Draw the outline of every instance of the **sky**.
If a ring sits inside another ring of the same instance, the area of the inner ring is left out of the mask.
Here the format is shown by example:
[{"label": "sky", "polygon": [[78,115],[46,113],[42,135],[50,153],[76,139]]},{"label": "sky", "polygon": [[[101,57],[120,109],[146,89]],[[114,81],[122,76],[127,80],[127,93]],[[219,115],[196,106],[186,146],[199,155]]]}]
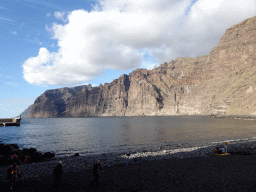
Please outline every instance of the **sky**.
[{"label": "sky", "polygon": [[123,74],[128,74],[138,68],[152,69],[165,62],[169,62],[178,57],[195,57],[209,54],[213,47],[217,45],[226,29],[246,19],[256,15],[256,0],[250,0],[151,0],[18,0],[2,1],[0,3],[0,118],[16,117],[34,103],[35,99],[47,90],[65,87],[71,87],[90,84],[94,87],[105,83],[109,83],[118,78]]}]

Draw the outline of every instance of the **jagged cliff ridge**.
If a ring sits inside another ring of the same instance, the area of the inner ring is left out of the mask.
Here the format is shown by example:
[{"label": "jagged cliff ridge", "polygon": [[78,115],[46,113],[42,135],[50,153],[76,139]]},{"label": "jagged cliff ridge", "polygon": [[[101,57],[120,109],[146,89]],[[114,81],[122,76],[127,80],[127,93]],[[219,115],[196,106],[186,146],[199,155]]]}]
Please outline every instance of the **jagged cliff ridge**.
[{"label": "jagged cliff ridge", "polygon": [[221,115],[256,115],[256,67],[255,63],[256,31],[256,17],[252,17],[228,29],[220,40],[218,45],[212,49],[210,55],[193,58],[178,58],[168,63],[164,63],[154,70],[138,69],[132,72],[128,75],[123,75],[110,83],[94,87],[87,85],[77,87],[48,90],[36,99],[27,116],[32,118],[49,117],[76,117],[99,116],[127,116],[150,115],[176,115],[180,114]]}]

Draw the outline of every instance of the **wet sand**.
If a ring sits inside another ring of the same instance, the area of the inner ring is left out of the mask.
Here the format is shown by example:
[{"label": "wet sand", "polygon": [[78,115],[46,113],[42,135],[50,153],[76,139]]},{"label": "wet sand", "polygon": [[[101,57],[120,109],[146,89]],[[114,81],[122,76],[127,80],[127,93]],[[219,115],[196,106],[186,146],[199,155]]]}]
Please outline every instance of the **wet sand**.
[{"label": "wet sand", "polygon": [[1,179],[0,191],[56,191],[60,192],[65,191],[123,191],[127,192],[138,191],[194,191],[198,192],[202,191],[230,191],[234,192],[247,191],[256,191],[256,156],[253,154],[247,156],[245,152],[255,153],[256,148],[243,149],[244,155],[217,156],[213,152],[206,157],[176,158],[169,158],[165,156],[157,160],[153,160],[142,158],[131,159],[129,166],[127,168],[125,161],[119,164],[107,166],[102,165],[105,172],[100,175],[99,187],[90,187],[90,180],[93,178],[92,169],[93,163],[83,166],[74,162],[72,170],[69,165],[63,166],[63,174],[61,188],[52,188],[53,178],[52,169],[48,170],[42,175],[36,175],[36,172],[41,172],[44,166],[51,164],[51,167],[55,166],[56,161],[43,164],[32,164],[27,166],[34,166],[35,171],[29,176],[17,180],[12,190],[10,190],[8,180]]}]

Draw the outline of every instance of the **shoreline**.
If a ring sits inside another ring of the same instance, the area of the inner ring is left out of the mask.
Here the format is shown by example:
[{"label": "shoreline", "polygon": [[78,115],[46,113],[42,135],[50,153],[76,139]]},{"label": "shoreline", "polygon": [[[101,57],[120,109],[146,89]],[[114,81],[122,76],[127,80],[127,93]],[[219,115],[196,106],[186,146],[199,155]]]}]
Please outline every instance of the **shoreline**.
[{"label": "shoreline", "polygon": [[[19,165],[20,169],[30,170],[31,169],[32,173],[35,165],[39,165],[39,167],[44,166],[49,167],[47,168],[53,167],[58,164],[59,161],[62,161],[64,167],[67,166],[69,170],[80,170],[75,167],[89,168],[100,158],[102,166],[107,167],[122,164],[126,164],[127,155],[123,153],[106,153],[104,154],[100,154],[77,156],[72,155],[70,156],[49,158],[42,162],[22,164]],[[129,157],[129,163],[134,163],[140,161],[151,161],[169,159],[177,159],[177,160],[181,159],[201,157],[211,157],[215,156],[215,148],[218,146],[224,146],[224,143],[216,143],[210,146],[206,146],[187,148],[164,150],[139,152],[131,153]],[[249,141],[228,143],[227,148],[228,152],[235,152],[252,153],[253,156],[256,151],[256,140],[254,141]],[[6,171],[3,171],[10,165],[0,166],[0,178],[4,175]],[[40,174],[44,176],[44,173]],[[24,177],[27,177],[25,173]],[[50,171],[46,171],[47,173]]]},{"label": "shoreline", "polygon": [[51,117],[43,118],[45,117],[37,118],[22,118],[25,119],[48,119],[55,118],[59,119],[72,118],[72,119],[77,118],[100,118],[117,117],[115,118],[122,117],[169,117],[186,116],[203,116],[213,118],[230,118],[237,119],[252,120],[256,120],[256,116],[248,115],[227,115],[209,114],[204,114],[206,115],[198,114],[191,114],[193,115],[185,114],[177,114],[175,115],[152,115],[134,116],[96,116],[78,117]]},{"label": "shoreline", "polygon": [[[13,191],[107,191],[163,191],[167,191],[171,188],[174,191],[223,191],[223,187],[227,191],[253,191],[254,185],[254,179],[256,168],[255,163],[256,157],[254,153],[256,150],[256,141],[237,143],[228,146],[228,150],[244,152],[244,155],[237,155],[219,156],[214,154],[215,146],[219,146],[220,144],[204,148],[200,148],[186,152],[176,151],[176,153],[170,153],[167,151],[135,153],[130,155],[130,160],[128,168],[126,165],[126,155],[114,154],[108,154],[84,156],[75,156],[60,158],[54,158],[45,162],[19,165],[22,176],[14,185]],[[100,188],[89,187],[89,182],[93,177],[92,172],[92,168],[97,159],[101,159],[101,166],[106,172],[100,176]],[[62,185],[59,189],[52,188],[53,177],[52,172],[60,159],[63,163],[63,170]],[[0,191],[9,191],[8,182],[5,178],[7,166],[0,166]],[[249,153],[246,156],[245,152]]]},{"label": "shoreline", "polygon": [[[255,140],[242,139],[234,140],[227,141],[215,142],[210,145],[199,146],[195,147],[182,148],[170,149],[161,149],[154,151],[139,151],[130,153],[130,157],[129,155],[130,161],[131,159],[142,158],[148,158],[153,159],[150,157],[157,158],[163,158],[163,156],[167,156],[169,158],[187,158],[201,156],[210,156],[214,155],[215,148],[221,146],[225,146],[224,142],[227,142],[228,151],[236,151],[250,149],[254,149],[254,147],[256,152],[256,138],[252,138]],[[46,163],[51,161],[55,161],[68,159],[83,158],[93,159],[97,160],[98,159],[103,159],[107,161],[105,162],[109,162],[109,160],[114,160],[112,161],[117,162],[122,159],[126,159],[127,157],[126,153],[120,152],[115,152],[111,153],[92,154],[88,154],[84,155],[84,154],[78,156],[72,155],[61,156],[57,156],[50,158],[45,158],[44,161],[40,162],[34,162],[25,164],[23,163],[20,165],[26,165],[40,163]]]},{"label": "shoreline", "polygon": [[250,120],[256,120],[256,116],[242,115],[205,115],[211,118],[222,118],[231,119],[235,119]]}]

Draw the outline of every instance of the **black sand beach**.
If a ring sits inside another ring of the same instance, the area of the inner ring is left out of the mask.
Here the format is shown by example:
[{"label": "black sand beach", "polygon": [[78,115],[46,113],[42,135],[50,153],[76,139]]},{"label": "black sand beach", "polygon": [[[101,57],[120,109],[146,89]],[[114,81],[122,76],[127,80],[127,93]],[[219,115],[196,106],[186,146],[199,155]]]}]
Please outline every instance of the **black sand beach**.
[{"label": "black sand beach", "polygon": [[[256,168],[255,164],[256,160],[256,156],[254,155],[255,147],[240,148],[241,153],[225,156],[218,156],[214,154],[214,147],[212,147],[212,152],[207,154],[207,156],[201,156],[186,158],[177,158],[164,155],[155,160],[148,158],[132,158],[128,167],[126,165],[125,159],[117,164],[113,162],[109,165],[102,160],[102,166],[105,172],[100,175],[99,187],[90,187],[90,180],[93,178],[92,169],[94,162],[87,162],[85,157],[73,157],[61,159],[63,162],[63,174],[61,188],[52,188],[53,179],[52,168],[58,163],[57,159],[47,162],[30,164],[26,165],[29,169],[25,168],[25,165],[20,165],[21,173],[26,176],[17,180],[12,190],[9,189],[9,184],[7,180],[3,178],[6,175],[2,173],[0,191],[60,191],[124,191],[126,192],[137,191],[194,191],[198,192],[202,191],[230,191],[234,192],[247,191],[256,191]],[[1,166],[1,171],[5,170],[8,166]],[[34,171],[30,175],[26,172],[30,169]],[[81,165],[85,162],[86,166]]]}]

